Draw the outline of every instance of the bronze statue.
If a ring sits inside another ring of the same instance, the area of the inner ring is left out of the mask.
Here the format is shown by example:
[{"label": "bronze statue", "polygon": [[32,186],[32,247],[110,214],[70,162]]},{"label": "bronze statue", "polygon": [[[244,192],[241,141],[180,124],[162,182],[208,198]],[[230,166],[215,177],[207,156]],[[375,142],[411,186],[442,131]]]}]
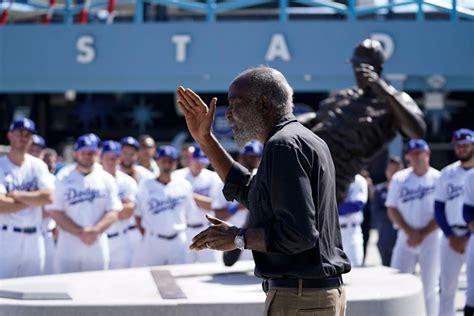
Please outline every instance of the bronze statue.
[{"label": "bronze statue", "polygon": [[382,45],[376,40],[366,39],[357,46],[350,61],[354,70],[357,87],[340,90],[323,100],[318,111],[301,115],[298,119],[326,142],[331,152],[336,170],[337,197],[338,202],[342,202],[348,185],[353,181],[354,176],[358,173],[381,151],[386,148],[389,142],[394,139],[399,131],[408,138],[422,138],[426,130],[423,113],[414,101],[407,93],[397,90],[386,82],[380,76],[383,69],[384,57]]}]

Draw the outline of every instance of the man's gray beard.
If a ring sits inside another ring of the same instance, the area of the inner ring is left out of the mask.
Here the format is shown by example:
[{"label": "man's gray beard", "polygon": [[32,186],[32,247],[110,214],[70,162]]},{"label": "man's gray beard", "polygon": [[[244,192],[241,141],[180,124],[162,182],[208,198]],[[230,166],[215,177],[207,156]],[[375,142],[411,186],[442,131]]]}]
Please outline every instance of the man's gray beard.
[{"label": "man's gray beard", "polygon": [[233,136],[239,148],[244,148],[245,144],[252,140],[258,139],[258,137],[261,133],[262,127],[259,125],[255,124],[255,122],[249,122],[246,126],[240,127],[235,127],[231,130],[233,130]]}]

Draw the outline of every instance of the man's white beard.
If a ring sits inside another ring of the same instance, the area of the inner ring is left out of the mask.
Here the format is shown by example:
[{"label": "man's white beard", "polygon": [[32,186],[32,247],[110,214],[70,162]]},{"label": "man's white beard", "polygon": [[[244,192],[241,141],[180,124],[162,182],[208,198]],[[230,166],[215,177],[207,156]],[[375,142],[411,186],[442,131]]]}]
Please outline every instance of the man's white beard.
[{"label": "man's white beard", "polygon": [[232,128],[234,140],[235,140],[239,148],[243,148],[245,144],[252,140],[258,139],[258,136],[262,134],[263,130],[263,122],[259,121],[258,118],[253,118],[251,122],[246,122],[245,126],[238,126],[240,127],[235,126]]}]

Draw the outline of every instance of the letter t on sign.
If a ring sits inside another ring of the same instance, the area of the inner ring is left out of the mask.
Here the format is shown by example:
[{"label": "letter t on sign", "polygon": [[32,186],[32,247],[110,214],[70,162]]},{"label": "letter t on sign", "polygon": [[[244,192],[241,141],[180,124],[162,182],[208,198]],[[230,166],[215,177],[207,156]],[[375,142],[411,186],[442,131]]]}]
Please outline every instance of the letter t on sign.
[{"label": "letter t on sign", "polygon": [[189,35],[173,35],[171,41],[175,44],[176,48],[176,53],[175,58],[176,62],[182,63],[186,61],[187,52],[186,47],[187,49],[187,44],[191,42],[191,36]]}]

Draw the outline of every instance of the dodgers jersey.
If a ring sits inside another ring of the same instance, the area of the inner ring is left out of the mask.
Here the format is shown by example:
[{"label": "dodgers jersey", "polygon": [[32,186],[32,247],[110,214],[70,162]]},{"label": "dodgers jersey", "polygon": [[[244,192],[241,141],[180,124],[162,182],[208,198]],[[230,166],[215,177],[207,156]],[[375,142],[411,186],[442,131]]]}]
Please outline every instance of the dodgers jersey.
[{"label": "dodgers jersey", "polygon": [[[214,200],[215,199],[214,192],[216,192],[216,188],[222,188],[223,184],[216,172],[211,171],[207,169],[203,169],[195,178],[189,169],[190,168],[184,168],[174,171],[172,177],[179,179],[185,179],[191,184],[193,192],[201,195],[209,197]],[[206,221],[204,214],[208,211],[199,207],[194,211],[190,212],[188,221],[189,220],[188,224],[193,225],[202,224],[200,223],[207,224],[207,219]]]},{"label": "dodgers jersey", "polygon": [[[13,191],[36,191],[42,189],[54,189],[54,182],[50,176],[47,166],[43,161],[26,153],[23,165],[18,166],[11,162],[7,155],[0,157],[0,194],[6,194]],[[6,213],[0,214],[0,225],[11,225],[15,227],[30,227],[34,226],[40,228],[42,221],[42,206],[36,206],[34,207],[28,207],[20,211],[12,213]]]},{"label": "dodgers jersey", "polygon": [[47,210],[62,211],[78,225],[82,227],[93,226],[101,219],[106,212],[111,211],[119,211],[123,208],[119,197],[117,185],[115,179],[108,173],[101,168],[94,167],[90,173],[85,175],[75,169],[64,175],[56,180],[56,191],[55,189],[53,204],[47,206]]},{"label": "dodgers jersey", "polygon": [[474,207],[474,169],[471,169],[465,177],[464,186],[464,204]]},{"label": "dodgers jersey", "polygon": [[[114,178],[117,184],[118,192],[119,197],[122,202],[126,200],[132,202],[136,202],[136,198],[138,187],[135,180],[131,177],[121,171],[117,170]],[[108,230],[109,233],[121,232],[126,229],[130,226],[136,224],[132,216],[130,219],[120,220],[111,225]]]},{"label": "dodgers jersey", "polygon": [[144,179],[139,185],[137,196],[136,216],[141,217],[141,224],[147,232],[169,236],[186,229],[189,214],[198,211],[198,209],[193,198],[193,193],[191,185],[185,179],[179,179],[173,178],[168,184],[164,184],[155,179]]},{"label": "dodgers jersey", "polygon": [[464,182],[469,170],[462,167],[460,161],[454,163],[447,166],[441,170],[440,178],[438,180],[435,187],[435,200],[445,203],[445,214],[447,222],[451,226],[453,225],[466,226],[462,213],[463,199],[463,192]]},{"label": "dodgers jersey", "polygon": [[[363,206],[367,203],[368,199],[368,184],[366,179],[360,174],[356,174],[353,181],[350,185],[348,189],[344,200],[339,211],[339,218],[340,224],[357,223],[362,223],[363,219]],[[353,207],[357,207],[357,209],[343,212],[343,208],[344,204],[349,204]]]},{"label": "dodgers jersey", "polygon": [[395,208],[400,212],[404,220],[413,228],[418,229],[425,227],[434,217],[434,210],[435,184],[440,176],[440,172],[432,167],[422,176],[417,176],[410,167],[397,172],[393,175],[388,192],[385,206]]}]

